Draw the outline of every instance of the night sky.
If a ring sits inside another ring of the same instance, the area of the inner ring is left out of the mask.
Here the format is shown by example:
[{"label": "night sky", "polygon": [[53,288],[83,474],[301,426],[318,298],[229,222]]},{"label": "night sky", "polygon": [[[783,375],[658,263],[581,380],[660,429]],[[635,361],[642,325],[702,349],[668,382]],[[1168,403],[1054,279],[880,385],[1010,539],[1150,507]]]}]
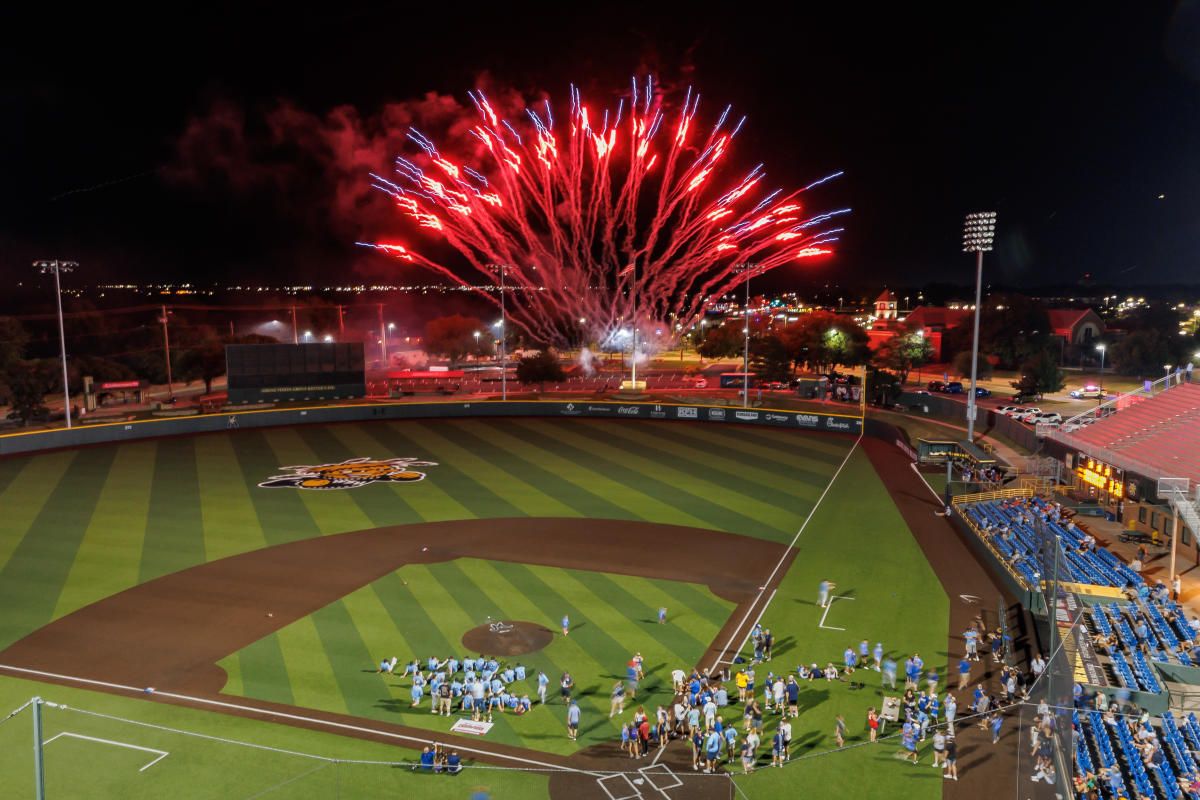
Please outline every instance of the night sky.
[{"label": "night sky", "polygon": [[580,4],[580,12],[538,11],[536,4],[492,4],[512,11],[475,14],[456,4],[327,5],[321,14],[295,16],[282,4],[272,13],[209,5],[162,5],[161,16],[71,15],[28,18],[1,11],[0,85],[0,272],[6,281],[25,273],[32,258],[59,257],[82,261],[79,282],[167,280],[304,283],[395,277],[396,264],[352,246],[356,238],[385,239],[407,228],[365,192],[365,170],[385,171],[403,144],[398,120],[467,102],[466,90],[482,84],[495,94],[549,92],[561,109],[571,80],[597,100],[626,89],[630,75],[651,70],[668,87],[698,86],[704,98],[700,114],[711,120],[727,102],[750,117],[734,153],[740,169],[764,161],[771,181],[794,187],[841,168],[847,177],[818,196],[822,204],[854,207],[838,256],[808,276],[846,282],[966,282],[971,260],[959,252],[961,216],[971,210],[998,210],[1000,241],[988,268],[994,281],[1016,286],[1073,282],[1086,272],[1105,283],[1197,282],[1200,233],[1200,4],[1142,2],[1113,13],[1045,11],[1043,3],[1014,12],[999,4],[958,4],[939,16],[881,15],[860,5],[845,13],[799,10],[777,15],[768,4],[724,4],[718,13],[702,14],[700,4],[649,12],[612,4]]}]

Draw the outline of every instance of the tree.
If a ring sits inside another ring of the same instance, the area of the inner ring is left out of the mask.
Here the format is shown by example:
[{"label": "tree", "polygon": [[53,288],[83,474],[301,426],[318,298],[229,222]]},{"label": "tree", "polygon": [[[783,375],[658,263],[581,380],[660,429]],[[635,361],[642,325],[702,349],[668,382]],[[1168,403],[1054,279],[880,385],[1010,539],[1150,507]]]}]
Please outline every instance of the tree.
[{"label": "tree", "polygon": [[799,320],[783,329],[780,335],[794,364],[818,372],[826,372],[839,365],[854,366],[866,363],[870,355],[867,333],[850,318],[827,312],[815,312],[805,315]]},{"label": "tree", "polygon": [[[969,377],[971,372],[972,353],[969,349],[958,353],[953,360],[953,369],[956,374],[962,377]],[[981,354],[978,360],[977,367],[977,378],[985,380],[991,378],[993,373],[993,368],[990,362]]]},{"label": "tree", "polygon": [[5,372],[16,362],[23,358],[26,346],[29,340],[28,334],[20,321],[9,317],[0,317],[0,373]]},{"label": "tree", "polygon": [[1133,376],[1161,376],[1164,371],[1164,365],[1180,363],[1181,352],[1177,342],[1178,334],[1171,336],[1151,328],[1145,328],[1131,333],[1109,346],[1107,353],[1109,361],[1118,373]]},{"label": "tree", "polygon": [[45,360],[16,361],[12,368],[5,378],[7,395],[6,399],[23,424],[27,425],[32,421],[44,419],[48,416],[48,410],[44,402],[46,394],[53,390],[59,381],[58,374],[53,361]]},{"label": "tree", "polygon": [[770,335],[752,341],[751,349],[750,368],[761,381],[786,381],[790,378],[792,362],[787,349],[782,340],[778,336]]},{"label": "tree", "polygon": [[1019,379],[1010,384],[1021,393],[1041,395],[1059,391],[1065,386],[1065,377],[1057,362],[1054,354],[1048,349],[1044,349],[1022,363],[1019,373]]},{"label": "tree", "polygon": [[866,390],[869,401],[875,405],[887,406],[893,404],[901,395],[903,385],[898,375],[876,368],[869,368],[867,374],[867,385]]},{"label": "tree", "polygon": [[475,333],[488,331],[487,327],[477,318],[456,314],[432,319],[425,325],[423,342],[426,352],[456,361],[463,359],[468,354],[474,352],[477,346]]},{"label": "tree", "polygon": [[907,380],[912,368],[926,364],[933,358],[934,352],[932,345],[925,337],[922,331],[906,326],[884,342],[874,355],[874,363],[897,374],[902,386]]},{"label": "tree", "polygon": [[178,378],[189,383],[198,379],[204,381],[206,394],[211,393],[213,380],[225,374],[226,368],[225,343],[219,339],[212,339],[184,350],[179,356],[177,364]]},{"label": "tree", "polygon": [[703,358],[724,358],[736,356],[742,354],[744,343],[744,333],[734,325],[723,323],[707,326],[703,338],[696,349]]},{"label": "tree", "polygon": [[[1025,296],[1013,294],[998,294],[985,299],[980,314],[980,355],[994,355],[1004,369],[1012,369],[1046,347],[1051,337],[1048,315],[1040,303]],[[969,315],[961,324],[946,332],[943,339],[943,352],[957,354],[971,351],[974,325]]]},{"label": "tree", "polygon": [[516,368],[516,376],[519,382],[524,385],[539,383],[543,392],[546,382],[561,382],[567,378],[556,353],[550,349],[545,349],[538,352],[521,358],[518,362]]}]

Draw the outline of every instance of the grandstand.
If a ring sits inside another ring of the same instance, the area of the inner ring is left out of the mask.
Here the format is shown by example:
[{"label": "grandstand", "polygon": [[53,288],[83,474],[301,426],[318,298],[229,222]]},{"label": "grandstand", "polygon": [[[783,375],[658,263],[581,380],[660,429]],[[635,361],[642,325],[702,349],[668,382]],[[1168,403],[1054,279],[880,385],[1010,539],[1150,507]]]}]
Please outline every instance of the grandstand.
[{"label": "grandstand", "polygon": [[1200,483],[1200,384],[1182,384],[1135,403],[1127,403],[1119,412],[1104,415],[1093,424],[1069,432],[1057,431],[1052,433],[1053,438],[1078,450],[1086,452],[1109,463],[1153,479],[1164,477],[1187,477],[1193,484]]},{"label": "grandstand", "polygon": [[1150,723],[1138,726],[1136,718],[1106,717],[1100,711],[1076,711],[1071,715],[1078,745],[1075,751],[1076,774],[1082,776],[1090,774],[1098,777],[1101,796],[1108,798],[1146,797],[1175,799],[1184,797],[1196,798],[1196,791],[1185,791],[1180,784],[1194,784],[1199,771],[1192,752],[1200,748],[1200,726],[1194,714],[1189,714],[1179,725],[1170,711],[1161,716],[1157,727]]}]

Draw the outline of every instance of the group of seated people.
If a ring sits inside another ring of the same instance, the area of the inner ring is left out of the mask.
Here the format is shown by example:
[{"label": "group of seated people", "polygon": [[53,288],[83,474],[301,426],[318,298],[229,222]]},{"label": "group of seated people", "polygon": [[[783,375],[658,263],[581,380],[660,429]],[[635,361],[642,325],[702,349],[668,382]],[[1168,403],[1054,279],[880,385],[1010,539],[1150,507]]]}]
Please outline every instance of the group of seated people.
[{"label": "group of seated people", "polygon": [[413,771],[418,771],[432,773],[442,773],[455,775],[462,771],[461,756],[455,751],[447,752],[440,743],[435,743],[431,746],[424,746],[418,764],[412,767]]},{"label": "group of seated people", "polygon": [[[398,661],[395,657],[381,661],[378,672],[411,677],[411,708],[419,708],[428,692],[430,700],[430,713],[450,716],[455,705],[478,721],[484,719],[491,722],[493,711],[523,715],[532,709],[532,701],[528,693],[518,692],[513,684],[525,681],[529,676],[529,670],[523,665],[502,663],[495,658],[479,655],[462,659],[429,657],[424,664],[415,658],[396,673]],[[537,675],[537,696],[544,703],[548,678],[541,671]]]}]

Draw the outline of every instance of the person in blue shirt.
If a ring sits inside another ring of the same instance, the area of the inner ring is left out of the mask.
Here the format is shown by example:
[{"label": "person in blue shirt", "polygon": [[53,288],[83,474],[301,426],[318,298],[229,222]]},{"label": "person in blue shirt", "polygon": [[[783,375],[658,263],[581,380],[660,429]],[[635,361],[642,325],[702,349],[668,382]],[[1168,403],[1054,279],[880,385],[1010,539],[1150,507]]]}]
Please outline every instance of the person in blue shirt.
[{"label": "person in blue shirt", "polygon": [[515,670],[510,667],[503,669],[501,676],[504,683],[510,683],[514,681],[516,677]]},{"label": "person in blue shirt", "polygon": [[885,659],[882,664],[881,683],[882,686],[896,690],[897,664],[893,659]]},{"label": "person in blue shirt", "polygon": [[664,607],[660,607],[658,611],[658,624],[665,624],[667,615],[667,609]]},{"label": "person in blue shirt", "polygon": [[1003,718],[1002,715],[998,713],[994,713],[991,718],[989,726],[992,734],[992,742],[994,746],[999,741]]},{"label": "person in blue shirt", "polygon": [[450,675],[455,675],[458,671],[459,663],[457,659],[453,657],[451,657],[446,664],[447,670]]},{"label": "person in blue shirt", "polygon": [[518,681],[524,681],[526,678],[526,668],[523,664],[518,663],[515,668],[515,679]]},{"label": "person in blue shirt", "polygon": [[884,650],[881,642],[877,642],[873,648],[872,655],[875,663],[873,669],[877,672],[881,672],[881,666]]},{"label": "person in blue shirt", "polygon": [[545,704],[546,700],[547,687],[549,682],[548,676],[540,670],[537,676],[537,692],[540,704]]},{"label": "person in blue shirt", "polygon": [[705,772],[715,772],[718,759],[720,755],[722,740],[721,734],[714,730],[710,730],[705,738],[704,745],[706,761]]},{"label": "person in blue shirt", "polygon": [[415,681],[410,691],[411,701],[411,707],[415,708],[420,705],[423,695],[423,688],[421,684]]},{"label": "person in blue shirt", "polygon": [[448,755],[446,763],[448,775],[456,775],[462,770],[461,762],[461,758],[457,752],[458,751],[453,751]]},{"label": "person in blue shirt", "polygon": [[845,671],[848,673],[854,673],[857,662],[857,658],[853,648],[847,647],[844,652],[844,657]]},{"label": "person in blue shirt", "polygon": [[580,723],[580,710],[576,700],[572,699],[569,706],[567,716],[567,726],[569,739],[573,740],[577,739],[579,723]]},{"label": "person in blue shirt", "polygon": [[425,746],[422,751],[419,762],[419,769],[424,772],[432,772],[435,760],[435,754],[432,748]]},{"label": "person in blue shirt", "polygon": [[570,620],[568,615],[564,614],[561,621],[561,626],[563,635],[565,636],[569,635]]},{"label": "person in blue shirt", "polygon": [[958,690],[962,691],[966,690],[970,680],[971,664],[970,660],[965,657],[960,660],[958,667],[959,679],[958,686]]}]

